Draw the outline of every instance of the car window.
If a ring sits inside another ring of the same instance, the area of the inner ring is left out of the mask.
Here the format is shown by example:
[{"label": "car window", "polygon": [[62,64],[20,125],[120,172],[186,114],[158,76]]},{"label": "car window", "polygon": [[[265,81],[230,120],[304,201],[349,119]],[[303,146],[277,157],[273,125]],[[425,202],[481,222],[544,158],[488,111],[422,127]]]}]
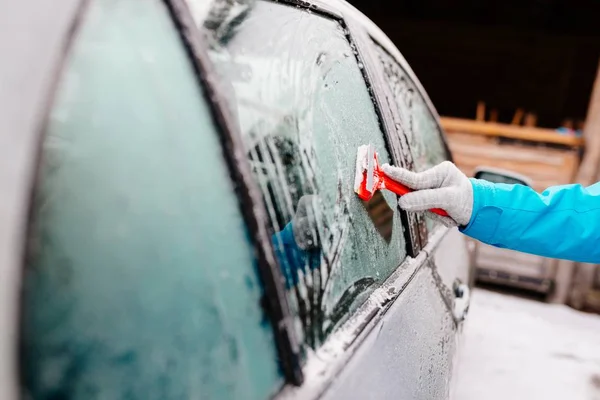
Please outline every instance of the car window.
[{"label": "car window", "polygon": [[347,33],[339,23],[303,9],[266,1],[247,2],[243,5],[226,1],[215,1],[208,11],[193,0],[189,0],[197,22],[207,34],[212,45],[210,55],[224,82],[231,83],[229,100],[236,111],[250,163],[268,211],[273,245],[287,285],[290,301],[298,318],[300,335],[306,345],[315,348],[366,299],[367,295],[396,269],[405,257],[406,252],[402,226],[394,195],[388,192],[376,195],[370,203],[362,203],[353,192],[356,151],[359,146],[370,143],[377,148],[381,163],[390,161],[379,120],[353,48],[347,40]]},{"label": "car window", "polygon": [[[407,136],[416,171],[423,171],[432,167],[449,158],[436,118],[429,109],[425,100],[414,83],[404,69],[379,45],[375,44],[378,57],[383,66],[384,73],[397,107],[399,120],[395,122],[399,129]],[[429,232],[433,230],[436,224],[432,218],[426,218]]]},{"label": "car window", "polygon": [[46,128],[30,233],[30,247],[25,277],[23,317],[23,377],[29,398],[65,398],[148,399],[156,398],[265,399],[282,384],[271,325],[261,309],[262,289],[257,276],[253,249],[248,237],[211,114],[179,36],[162,1],[106,0],[91,2],[83,18],[63,70]]}]

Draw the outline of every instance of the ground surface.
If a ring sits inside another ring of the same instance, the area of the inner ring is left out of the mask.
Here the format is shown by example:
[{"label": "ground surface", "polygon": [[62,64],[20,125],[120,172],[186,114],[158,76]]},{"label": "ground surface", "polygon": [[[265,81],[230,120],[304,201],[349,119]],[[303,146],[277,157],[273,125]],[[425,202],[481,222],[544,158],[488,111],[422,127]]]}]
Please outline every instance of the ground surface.
[{"label": "ground surface", "polygon": [[457,368],[454,378],[453,400],[564,400],[600,400],[600,316],[578,312],[565,306],[547,304],[479,289],[475,289],[461,342]]}]

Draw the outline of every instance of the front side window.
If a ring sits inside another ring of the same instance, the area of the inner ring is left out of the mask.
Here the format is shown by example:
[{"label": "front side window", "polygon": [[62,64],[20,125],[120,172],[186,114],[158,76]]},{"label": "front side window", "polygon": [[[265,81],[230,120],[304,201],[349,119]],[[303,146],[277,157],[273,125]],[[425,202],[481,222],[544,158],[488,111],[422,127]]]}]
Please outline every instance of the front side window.
[{"label": "front side window", "polygon": [[378,149],[382,164],[390,160],[377,115],[353,47],[349,43],[344,28],[337,22],[299,8],[263,1],[235,3],[215,0],[208,9],[197,1],[188,0],[197,22],[208,35],[211,58],[224,83],[229,84],[228,97],[239,121],[248,158],[268,212],[274,250],[285,278],[291,304],[298,318],[298,331],[306,345],[315,348],[402,262],[406,254],[403,230],[394,195],[388,192],[378,195],[366,205],[353,193],[356,150],[359,146],[370,143]]},{"label": "front side window", "polygon": [[[425,100],[414,83],[404,69],[382,48],[378,45],[374,44],[379,60],[382,64],[386,80],[392,93],[398,113],[399,119],[395,122],[400,131],[405,133],[409,143],[414,162],[415,171],[423,171],[432,167],[449,158],[436,117],[430,111]],[[428,230],[431,232],[435,226],[433,219],[427,218]]]},{"label": "front side window", "polygon": [[260,306],[262,288],[257,277],[254,254],[220,145],[219,134],[178,33],[162,0],[97,0],[89,3],[68,55],[46,127],[42,150],[42,163],[37,184],[23,297],[22,364],[25,397],[40,399],[173,399],[196,398],[219,399],[266,399],[282,385],[272,329]]}]

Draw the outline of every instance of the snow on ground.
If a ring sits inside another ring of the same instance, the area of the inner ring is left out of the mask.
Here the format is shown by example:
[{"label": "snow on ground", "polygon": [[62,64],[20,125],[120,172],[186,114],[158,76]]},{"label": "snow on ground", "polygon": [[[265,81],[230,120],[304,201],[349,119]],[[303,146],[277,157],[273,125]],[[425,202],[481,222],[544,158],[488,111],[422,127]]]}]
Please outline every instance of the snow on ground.
[{"label": "snow on ground", "polygon": [[460,346],[457,366],[454,377],[453,400],[600,400],[600,316],[578,312],[565,306],[548,304],[483,290],[475,289]]}]

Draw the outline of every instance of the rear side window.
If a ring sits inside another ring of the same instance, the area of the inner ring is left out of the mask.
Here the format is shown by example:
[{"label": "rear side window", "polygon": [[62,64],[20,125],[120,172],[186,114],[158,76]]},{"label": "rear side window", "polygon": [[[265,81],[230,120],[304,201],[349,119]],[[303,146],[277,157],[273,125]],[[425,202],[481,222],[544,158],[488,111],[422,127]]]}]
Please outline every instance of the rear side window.
[{"label": "rear side window", "polygon": [[178,34],[162,1],[156,0],[91,1],[70,50],[46,128],[39,181],[35,191],[34,223],[30,231],[30,252],[25,275],[23,318],[23,375],[28,398],[65,398],[145,399],[160,398],[267,399],[281,384],[272,330],[260,307],[262,289],[257,278],[253,253],[211,115]]},{"label": "rear side window", "polygon": [[405,258],[405,245],[402,226],[394,195],[388,192],[377,196],[366,205],[353,193],[355,158],[358,146],[371,143],[378,149],[381,163],[390,161],[377,115],[353,48],[348,41],[343,27],[337,22],[302,9],[264,1],[252,2],[242,6],[223,1],[214,2],[208,10],[189,0],[197,22],[207,31],[212,48],[210,54],[224,81],[231,84],[229,99],[237,113],[248,157],[268,211],[273,245],[287,285],[290,301],[298,318],[299,331],[308,347],[317,347]]},{"label": "rear side window", "polygon": [[[379,59],[382,64],[387,83],[393,95],[398,112],[399,120],[395,122],[401,131],[405,133],[409,143],[414,162],[414,170],[423,171],[432,167],[449,158],[436,117],[430,111],[425,100],[414,83],[404,69],[379,45],[375,44],[376,49]],[[429,217],[427,223],[430,233],[435,224]]]}]

